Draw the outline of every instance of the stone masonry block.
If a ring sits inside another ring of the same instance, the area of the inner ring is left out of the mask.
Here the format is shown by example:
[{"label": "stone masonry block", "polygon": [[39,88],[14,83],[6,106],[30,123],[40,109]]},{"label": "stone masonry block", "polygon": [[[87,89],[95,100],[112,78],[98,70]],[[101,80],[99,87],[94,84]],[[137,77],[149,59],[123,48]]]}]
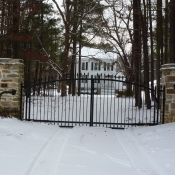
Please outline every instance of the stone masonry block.
[{"label": "stone masonry block", "polygon": [[14,80],[11,78],[7,78],[5,77],[1,79],[1,82],[12,82]]},{"label": "stone masonry block", "polygon": [[160,82],[161,84],[165,84],[165,77],[162,77]]},{"label": "stone masonry block", "polygon": [[171,109],[171,116],[175,116],[175,109]]},{"label": "stone masonry block", "polygon": [[168,104],[172,102],[172,99],[166,99],[166,103]]},{"label": "stone masonry block", "polygon": [[16,83],[9,83],[8,87],[14,89],[18,88],[18,84]]},{"label": "stone masonry block", "polygon": [[9,70],[10,72],[10,69],[11,65],[6,64],[3,66],[3,70]]},{"label": "stone masonry block", "polygon": [[20,106],[20,102],[15,102],[17,101],[13,102],[12,100],[12,103],[13,107],[19,107]]},{"label": "stone masonry block", "polygon": [[166,77],[165,80],[167,82],[175,82],[175,76],[173,76],[175,75],[171,76],[170,75]]},{"label": "stone masonry block", "polygon": [[174,110],[175,110],[175,103],[171,103],[171,109]]},{"label": "stone masonry block", "polygon": [[175,75],[175,70],[172,70],[170,73],[170,75]]},{"label": "stone masonry block", "polygon": [[166,89],[166,93],[169,94],[175,94],[175,90],[173,89]]},{"label": "stone masonry block", "polygon": [[6,75],[10,73],[11,72],[7,69],[3,69],[2,72],[3,76],[5,73]]},{"label": "stone masonry block", "polygon": [[163,70],[162,73],[163,78],[165,76],[170,75],[170,71],[168,70]]},{"label": "stone masonry block", "polygon": [[165,114],[165,123],[170,123],[171,121],[171,119],[170,114]]},{"label": "stone masonry block", "polygon": [[169,100],[169,99],[173,99],[173,96],[175,95],[166,95],[166,99]]},{"label": "stone masonry block", "polygon": [[1,105],[5,107],[9,107],[13,105],[10,104],[13,102],[6,100],[5,101],[1,101]]},{"label": "stone masonry block", "polygon": [[165,104],[165,110],[168,111],[169,111],[170,107],[169,109],[169,104]]},{"label": "stone masonry block", "polygon": [[166,88],[170,88],[174,89],[174,87],[175,83],[171,83],[167,82],[166,84]]},{"label": "stone masonry block", "polygon": [[11,59],[7,62],[9,62],[9,64],[15,63],[16,64],[20,64],[20,65],[24,63],[24,61],[20,59]]},{"label": "stone masonry block", "polygon": [[14,66],[13,64],[13,69],[14,71],[18,71],[19,70],[21,66],[19,64],[15,64]]},{"label": "stone masonry block", "polygon": [[10,74],[6,76],[8,77],[12,77],[12,78],[20,76],[17,74]]},{"label": "stone masonry block", "polygon": [[15,77],[13,80],[13,82],[19,83],[20,82],[21,82],[19,77]]},{"label": "stone masonry block", "polygon": [[19,98],[15,97],[17,98],[13,98],[12,101],[14,102],[18,102],[19,100]]}]

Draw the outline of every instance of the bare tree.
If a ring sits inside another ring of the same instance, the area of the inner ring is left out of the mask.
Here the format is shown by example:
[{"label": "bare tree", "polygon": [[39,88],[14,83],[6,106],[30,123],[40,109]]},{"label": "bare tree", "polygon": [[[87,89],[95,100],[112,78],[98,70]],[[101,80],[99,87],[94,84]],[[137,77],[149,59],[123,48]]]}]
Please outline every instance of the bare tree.
[{"label": "bare tree", "polygon": [[175,63],[175,48],[174,50],[175,46],[175,0],[171,0],[170,3],[170,61],[171,63]]},{"label": "bare tree", "polygon": [[[141,27],[140,10],[140,0],[135,0],[137,1],[133,1],[133,34],[132,52],[132,56],[134,64],[134,68],[135,72],[134,79],[135,83],[138,84],[141,82]],[[141,100],[141,88],[137,86],[135,90],[137,92],[135,97],[136,101],[136,104],[134,104],[140,108],[141,108],[142,101]]]},{"label": "bare tree", "polygon": [[169,44],[168,45],[169,41],[168,37],[169,29],[169,17],[168,19],[169,14],[168,1],[169,0],[165,0],[165,11],[164,24],[165,28],[164,26],[164,62],[165,64],[169,62],[168,56]]},{"label": "bare tree", "polygon": [[[74,78],[75,65],[75,61],[77,53],[77,43],[82,44],[82,39],[86,38],[82,36],[82,21],[87,21],[88,17],[90,22],[90,20],[89,16],[92,16],[91,20],[92,24],[89,24],[92,26],[94,21],[93,18],[95,18],[91,15],[98,10],[97,5],[101,5],[92,0],[85,0],[81,2],[84,2],[83,7],[78,0],[67,0],[63,1],[63,4],[64,10],[62,10],[56,0],[52,0],[56,6],[62,18],[62,19],[64,26],[64,48],[62,54],[62,65],[63,71],[62,73],[63,77],[61,78],[65,79],[67,74],[71,72],[71,78]],[[74,85],[70,83],[70,93],[75,94],[75,84],[73,81]],[[62,85],[62,96],[66,96],[65,85],[63,82]],[[80,36],[79,38],[80,34],[81,32],[81,38]]]},{"label": "bare tree", "polygon": [[[115,52],[118,56],[118,63],[124,74],[128,79],[132,78],[129,76],[133,74],[132,60],[131,57],[131,46],[133,38],[132,35],[132,19],[132,15],[131,10],[132,12],[132,8],[129,4],[125,4],[121,1],[116,2],[114,1],[105,1],[106,3],[107,8],[105,13],[103,14],[101,24],[99,31],[99,36],[104,37],[104,38],[108,44],[109,43],[113,48],[112,52]],[[110,49],[109,52],[111,52],[111,51]]]},{"label": "bare tree", "polygon": [[157,58],[157,73],[156,71],[157,75],[157,85],[160,86],[160,70],[161,60],[164,58],[160,57],[163,55],[160,53],[164,52],[160,49],[162,49],[162,43],[163,45],[162,40],[163,42],[162,37],[163,37],[162,26],[162,0],[157,0],[157,29],[156,34],[157,34],[156,38],[157,46],[156,51],[157,49],[156,53],[157,52],[156,54]]},{"label": "bare tree", "polygon": [[[153,52],[154,53],[153,38],[153,30],[152,21],[153,23],[152,17],[152,13],[151,13],[152,11],[151,0],[148,0],[148,10],[149,20],[148,18],[149,22],[149,26],[150,40],[150,55],[151,59],[150,57],[151,69],[151,78],[150,76],[151,84],[151,89],[154,89],[154,77],[155,79],[154,74],[154,56]],[[153,99],[154,97],[154,91],[151,91],[151,95]]]}]

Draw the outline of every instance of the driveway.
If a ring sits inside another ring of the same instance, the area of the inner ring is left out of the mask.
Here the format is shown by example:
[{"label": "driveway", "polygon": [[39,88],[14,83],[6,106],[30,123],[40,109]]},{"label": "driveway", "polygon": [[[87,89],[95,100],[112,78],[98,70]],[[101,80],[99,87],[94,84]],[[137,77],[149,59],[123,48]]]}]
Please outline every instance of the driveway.
[{"label": "driveway", "polygon": [[108,128],[96,127],[76,127],[72,128],[58,128],[58,129],[47,142],[42,149],[38,154],[36,158],[31,165],[27,174],[30,175],[97,175],[114,175],[118,174],[123,175],[161,175],[166,174],[161,168],[151,157],[147,155],[144,149],[139,144],[135,138],[126,130],[113,130]]}]

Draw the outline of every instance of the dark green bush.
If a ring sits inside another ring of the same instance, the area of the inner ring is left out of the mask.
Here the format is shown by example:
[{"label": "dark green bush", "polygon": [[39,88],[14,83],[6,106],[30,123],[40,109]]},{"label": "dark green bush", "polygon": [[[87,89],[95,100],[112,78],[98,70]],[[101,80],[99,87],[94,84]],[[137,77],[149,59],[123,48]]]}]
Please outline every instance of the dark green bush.
[{"label": "dark green bush", "polygon": [[116,97],[132,97],[136,94],[135,93],[134,91],[120,90],[116,90],[115,93],[116,93]]}]

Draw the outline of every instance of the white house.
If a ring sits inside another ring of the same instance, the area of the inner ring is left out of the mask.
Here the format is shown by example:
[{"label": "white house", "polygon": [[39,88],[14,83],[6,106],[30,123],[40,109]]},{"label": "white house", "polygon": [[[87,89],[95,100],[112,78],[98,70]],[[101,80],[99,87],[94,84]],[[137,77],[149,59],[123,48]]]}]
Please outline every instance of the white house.
[{"label": "white house", "polygon": [[[117,68],[115,63],[117,59],[117,58],[116,54],[108,53],[103,53],[105,52],[98,49],[95,49],[84,47],[81,52],[82,52],[81,61],[81,77],[86,78],[83,80],[81,82],[81,92],[86,91],[86,92],[90,91],[91,87],[90,81],[88,81],[85,79],[95,78],[95,79],[109,77],[117,75],[117,71],[116,73]],[[94,88],[97,93],[105,94],[108,93],[109,89],[110,91],[112,90],[114,94],[115,92],[115,87],[119,88],[119,86],[121,90],[123,83],[117,83],[110,81],[107,83],[103,83],[105,82],[101,80],[95,80]],[[79,58],[77,58],[76,63],[76,73],[79,74]],[[76,86],[78,87],[78,82]],[[120,75],[121,77],[121,72]]]}]

